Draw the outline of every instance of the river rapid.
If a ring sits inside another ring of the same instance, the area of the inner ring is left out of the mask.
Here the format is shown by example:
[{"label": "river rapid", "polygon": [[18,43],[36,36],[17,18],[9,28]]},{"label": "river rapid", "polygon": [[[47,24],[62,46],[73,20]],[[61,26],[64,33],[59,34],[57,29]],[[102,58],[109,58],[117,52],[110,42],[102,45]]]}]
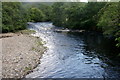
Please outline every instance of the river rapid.
[{"label": "river rapid", "polygon": [[73,33],[63,32],[55,32],[55,29],[59,29],[59,27],[55,27],[52,23],[48,22],[43,22],[39,23],[29,23],[29,29],[35,30],[36,32],[36,33],[31,35],[39,37],[45,42],[45,45],[47,48],[46,52],[45,52],[40,60],[40,64],[29,74],[25,77],[28,78],[120,78],[120,67],[119,62],[118,62],[115,60],[113,60],[106,55],[110,54],[114,52],[112,47],[110,45],[111,43],[101,35],[96,34],[84,33],[79,33],[71,32]]}]

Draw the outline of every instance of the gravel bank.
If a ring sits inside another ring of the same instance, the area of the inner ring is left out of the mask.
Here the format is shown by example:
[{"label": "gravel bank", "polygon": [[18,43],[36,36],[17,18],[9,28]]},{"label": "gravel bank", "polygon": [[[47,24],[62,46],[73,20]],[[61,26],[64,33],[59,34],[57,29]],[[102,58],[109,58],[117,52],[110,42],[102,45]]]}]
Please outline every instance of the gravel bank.
[{"label": "gravel bank", "polygon": [[44,48],[42,42],[41,44],[41,39],[31,36],[27,34],[22,34],[20,35],[15,35],[11,37],[1,38],[0,40],[2,40],[2,77],[5,78],[21,78],[28,73],[34,69],[32,68],[34,68],[38,65],[40,61],[39,60],[44,52],[45,50],[45,46]]}]

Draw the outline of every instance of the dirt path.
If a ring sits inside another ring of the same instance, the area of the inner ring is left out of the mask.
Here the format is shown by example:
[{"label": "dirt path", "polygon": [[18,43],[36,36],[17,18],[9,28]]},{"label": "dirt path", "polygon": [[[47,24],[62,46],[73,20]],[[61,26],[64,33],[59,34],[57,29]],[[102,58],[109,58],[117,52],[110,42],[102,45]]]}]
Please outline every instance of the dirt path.
[{"label": "dirt path", "polygon": [[41,57],[45,50],[45,46],[44,48],[41,42],[41,39],[33,37],[29,35],[26,35],[22,34],[20,35],[15,35],[11,37],[1,38],[0,40],[2,40],[2,77],[5,78],[21,78],[29,72],[32,71],[33,68],[36,67],[39,62],[40,62],[39,59]]}]

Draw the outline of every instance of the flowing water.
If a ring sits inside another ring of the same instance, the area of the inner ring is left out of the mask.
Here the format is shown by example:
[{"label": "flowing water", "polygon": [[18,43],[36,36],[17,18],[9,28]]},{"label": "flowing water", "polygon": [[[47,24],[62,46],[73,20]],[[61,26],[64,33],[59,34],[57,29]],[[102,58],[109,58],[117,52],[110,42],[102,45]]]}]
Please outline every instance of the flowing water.
[{"label": "flowing water", "polygon": [[33,36],[37,36],[43,39],[46,43],[45,45],[47,48],[46,52],[45,52],[40,60],[40,64],[33,70],[33,72],[27,75],[26,78],[120,78],[120,69],[118,65],[119,63],[113,60],[113,61],[108,58],[107,55],[107,54],[111,54],[109,53],[114,52],[110,46],[110,42],[101,35],[89,33],[79,33],[57,32],[53,31],[60,28],[53,26],[52,23],[46,22],[42,22],[40,23],[29,23],[29,28],[35,30],[36,32],[36,34],[32,34]]}]

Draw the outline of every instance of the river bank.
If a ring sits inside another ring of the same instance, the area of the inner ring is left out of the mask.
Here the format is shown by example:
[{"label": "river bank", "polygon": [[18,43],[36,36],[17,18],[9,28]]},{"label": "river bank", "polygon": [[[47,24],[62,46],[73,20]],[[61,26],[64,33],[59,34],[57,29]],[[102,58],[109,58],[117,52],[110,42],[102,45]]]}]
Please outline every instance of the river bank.
[{"label": "river bank", "polygon": [[23,77],[30,72],[40,63],[39,59],[40,59],[45,50],[45,48],[42,43],[42,40],[40,38],[34,37],[29,34],[29,32],[31,33],[32,31],[30,32],[31,31],[23,30],[25,31],[16,32],[18,33],[3,34],[1,38],[0,39],[1,41],[2,39],[2,77],[5,78],[21,78]]}]

